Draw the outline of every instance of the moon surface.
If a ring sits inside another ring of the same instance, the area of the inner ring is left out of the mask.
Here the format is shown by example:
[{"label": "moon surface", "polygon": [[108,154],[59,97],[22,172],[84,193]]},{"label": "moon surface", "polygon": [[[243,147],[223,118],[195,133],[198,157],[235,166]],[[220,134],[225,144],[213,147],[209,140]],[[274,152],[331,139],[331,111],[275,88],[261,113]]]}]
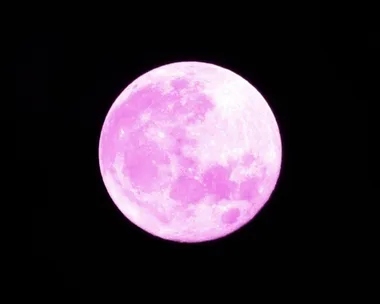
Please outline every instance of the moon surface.
[{"label": "moon surface", "polygon": [[232,71],[212,64],[199,62],[178,62],[155,68],[136,79],[120,94],[111,107],[104,121],[99,144],[99,164],[104,183],[111,198],[122,213],[133,223],[150,234],[168,240],[191,243],[209,241],[231,234],[251,220],[268,200],[276,185],[281,167],[281,138],[276,120],[269,106],[261,94],[247,81]]}]

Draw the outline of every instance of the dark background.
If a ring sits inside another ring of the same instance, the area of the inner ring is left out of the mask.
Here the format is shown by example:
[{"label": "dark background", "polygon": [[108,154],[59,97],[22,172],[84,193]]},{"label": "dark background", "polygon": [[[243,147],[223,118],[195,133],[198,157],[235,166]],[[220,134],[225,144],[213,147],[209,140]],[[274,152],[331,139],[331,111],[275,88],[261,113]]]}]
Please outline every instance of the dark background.
[{"label": "dark background", "polygon": [[[350,200],[363,199],[363,195],[347,194],[347,186],[341,176],[349,171],[358,188],[365,187],[367,151],[362,145],[366,143],[366,97],[361,85],[366,84],[359,75],[366,75],[370,52],[378,50],[378,37],[372,30],[360,31],[347,11],[322,8],[316,1],[303,6],[286,4],[262,4],[254,9],[243,8],[229,11],[224,17],[214,12],[213,17],[183,9],[184,16],[153,14],[154,18],[128,11],[125,16],[108,15],[64,17],[65,21],[58,25],[52,21],[28,28],[16,40],[11,75],[22,81],[23,88],[16,93],[22,103],[22,128],[28,132],[23,144],[31,151],[25,159],[33,167],[27,187],[31,212],[31,224],[28,228],[31,238],[31,259],[23,273],[35,298],[70,300],[80,298],[85,303],[98,299],[108,303],[118,300],[151,299],[185,301],[192,297],[200,301],[207,295],[216,301],[230,299],[235,302],[263,289],[276,296],[284,290],[295,294],[297,290],[313,290],[316,295],[335,289],[334,278],[345,273],[339,249],[348,232],[341,225],[346,210],[340,208]],[[230,69],[248,80],[265,96],[277,119],[283,140],[283,165],[278,185],[270,200],[253,221],[234,234],[216,241],[195,245],[170,243],[148,235],[125,219],[112,202],[102,182],[98,165],[98,141],[103,121],[112,103],[125,87],[140,75],[163,64],[184,60],[206,61]],[[351,143],[349,156],[340,149],[347,140]]]}]

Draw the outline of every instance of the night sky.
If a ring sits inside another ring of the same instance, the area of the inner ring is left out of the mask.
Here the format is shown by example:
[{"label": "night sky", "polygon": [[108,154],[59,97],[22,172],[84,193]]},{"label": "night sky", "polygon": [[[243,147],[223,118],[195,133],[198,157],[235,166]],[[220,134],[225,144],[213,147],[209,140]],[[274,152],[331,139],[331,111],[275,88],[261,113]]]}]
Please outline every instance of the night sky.
[{"label": "night sky", "polygon": [[[81,299],[82,303],[90,303],[98,299],[103,303],[139,303],[152,299],[163,300],[211,302],[230,299],[234,304],[241,300],[254,301],[256,290],[268,290],[268,294],[280,297],[282,288],[290,292],[297,290],[325,290],[325,285],[315,277],[324,277],[326,282],[345,269],[340,263],[339,242],[348,237],[343,225],[338,225],[351,201],[364,200],[362,194],[346,193],[350,187],[340,180],[342,173],[349,172],[359,187],[365,188],[367,175],[363,168],[367,160],[365,126],[366,97],[359,88],[366,82],[360,77],[369,63],[368,52],[378,49],[375,33],[352,31],[358,28],[347,17],[337,22],[338,10],[328,13],[317,4],[307,4],[300,8],[283,2],[279,5],[264,4],[244,14],[230,12],[227,19],[194,15],[170,20],[157,14],[154,21],[130,12],[126,21],[119,19],[108,22],[112,15],[100,18],[92,16],[85,22],[78,15],[73,22],[69,17],[63,25],[26,27],[21,36],[15,37],[11,77],[17,77],[19,84],[15,92],[20,101],[21,124],[16,125],[27,133],[21,146],[30,151],[24,160],[31,168],[27,175],[28,202],[31,213],[28,229],[28,267],[23,269],[20,277],[26,277],[34,299],[46,298],[51,301]],[[216,241],[195,245],[171,243],[149,235],[129,222],[112,202],[101,179],[98,162],[98,142],[103,121],[113,101],[129,83],[145,72],[164,64],[188,60],[209,62],[230,69],[245,78],[259,90],[268,102],[277,119],[283,142],[283,163],[280,178],[270,200],[253,221],[232,235]],[[346,141],[350,143],[348,150],[356,159],[340,150]],[[360,51],[353,47],[355,36],[361,41]]]}]

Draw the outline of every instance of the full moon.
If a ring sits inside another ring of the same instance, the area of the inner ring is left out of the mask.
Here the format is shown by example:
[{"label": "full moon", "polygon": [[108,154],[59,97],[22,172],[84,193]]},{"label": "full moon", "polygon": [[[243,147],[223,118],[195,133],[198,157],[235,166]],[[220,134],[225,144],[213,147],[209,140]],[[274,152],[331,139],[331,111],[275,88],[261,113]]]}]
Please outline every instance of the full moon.
[{"label": "full moon", "polygon": [[156,68],[137,78],[117,97],[106,116],[101,132],[99,146],[99,161],[101,174],[108,193],[120,211],[134,224],[149,233],[163,239],[179,242],[193,243],[214,240],[233,233],[251,220],[269,199],[275,187],[280,173],[282,152],[280,134],[274,114],[263,96],[246,80],[232,71],[212,64],[199,62],[178,62]]}]

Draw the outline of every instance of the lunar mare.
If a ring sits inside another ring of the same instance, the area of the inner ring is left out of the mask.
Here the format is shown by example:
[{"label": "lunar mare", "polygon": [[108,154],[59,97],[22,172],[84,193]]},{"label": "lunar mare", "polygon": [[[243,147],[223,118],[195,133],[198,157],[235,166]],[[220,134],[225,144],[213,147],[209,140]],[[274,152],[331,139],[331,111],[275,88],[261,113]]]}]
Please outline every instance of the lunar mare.
[{"label": "lunar mare", "polygon": [[216,239],[232,233],[250,221],[268,200],[275,187],[281,167],[281,139],[275,118],[269,106],[261,94],[247,81],[230,70],[212,64],[197,62],[180,62],[166,65],[152,70],[133,81],[117,98],[106,116],[101,133],[99,145],[99,164],[104,183],[111,198],[123,214],[138,227],[163,239],[184,242],[200,242]]}]

